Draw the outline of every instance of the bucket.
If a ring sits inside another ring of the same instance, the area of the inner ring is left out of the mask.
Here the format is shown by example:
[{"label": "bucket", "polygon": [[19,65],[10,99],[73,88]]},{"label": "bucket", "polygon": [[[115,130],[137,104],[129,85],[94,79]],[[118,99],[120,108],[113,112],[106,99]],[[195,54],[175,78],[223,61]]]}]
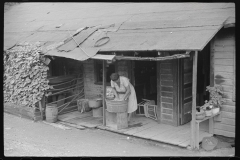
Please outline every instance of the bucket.
[{"label": "bucket", "polygon": [[45,111],[46,115],[46,121],[52,123],[56,122],[57,120],[58,115],[58,111],[57,104],[47,104],[46,107],[46,113]]},{"label": "bucket", "polygon": [[107,111],[110,112],[118,113],[127,112],[128,106],[128,101],[126,100],[121,101],[117,101],[105,99],[106,101]]}]

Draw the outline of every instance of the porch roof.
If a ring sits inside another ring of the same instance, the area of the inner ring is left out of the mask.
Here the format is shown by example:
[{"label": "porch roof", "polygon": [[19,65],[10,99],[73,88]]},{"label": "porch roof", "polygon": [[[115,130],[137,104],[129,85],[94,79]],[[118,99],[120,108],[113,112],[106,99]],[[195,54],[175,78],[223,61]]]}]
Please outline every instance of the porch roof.
[{"label": "porch roof", "polygon": [[[40,42],[44,45],[46,55],[60,56],[80,60],[85,60],[94,56],[97,52],[106,51],[150,51],[157,50],[157,51],[196,50],[201,51],[205,46],[221,28],[229,23],[235,23],[235,5],[232,3],[115,3],[117,4],[108,3],[22,3],[4,14],[4,49],[8,49],[17,43],[25,41],[30,42]],[[100,46],[96,46],[96,42],[103,37],[109,37],[108,42],[104,45]],[[48,48],[58,44],[63,42],[60,46],[54,49]],[[231,16],[231,21],[228,20]],[[76,47],[78,43],[79,47]]]}]

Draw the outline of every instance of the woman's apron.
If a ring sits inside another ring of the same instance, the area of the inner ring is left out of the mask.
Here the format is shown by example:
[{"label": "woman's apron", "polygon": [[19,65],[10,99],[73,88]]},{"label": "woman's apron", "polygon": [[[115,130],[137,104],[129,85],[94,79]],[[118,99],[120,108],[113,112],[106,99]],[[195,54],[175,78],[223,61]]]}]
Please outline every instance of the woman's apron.
[{"label": "woman's apron", "polygon": [[[126,112],[130,113],[135,112],[133,111],[137,110],[137,100],[135,90],[131,83],[129,82],[128,84],[130,87],[131,94],[130,95],[128,98],[128,111]],[[117,86],[115,88],[119,95],[119,99],[121,99],[122,100],[124,96],[124,95],[127,90],[120,81],[120,87],[116,84]],[[124,93],[121,93],[122,92]]]}]

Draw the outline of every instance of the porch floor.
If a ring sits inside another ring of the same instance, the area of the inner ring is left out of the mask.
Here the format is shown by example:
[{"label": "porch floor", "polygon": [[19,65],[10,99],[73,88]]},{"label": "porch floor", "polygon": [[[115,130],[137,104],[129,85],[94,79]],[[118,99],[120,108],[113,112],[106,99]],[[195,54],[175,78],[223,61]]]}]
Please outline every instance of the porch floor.
[{"label": "porch floor", "polygon": [[[98,118],[93,117],[92,115],[92,111],[84,113],[81,113],[77,111],[73,111],[75,112],[72,112],[61,115],[58,116],[58,120],[67,123],[73,124],[77,126],[82,127],[81,126],[89,128],[97,128],[111,131],[123,134],[151,140],[170,144],[175,145],[182,147],[186,147],[190,145],[191,130],[190,129],[190,123],[188,123],[184,125],[176,127],[174,126],[164,124],[160,124],[153,120],[145,117],[136,115],[132,117],[132,118],[128,126],[128,128],[118,130],[107,126],[103,126],[103,119],[102,117]],[[201,142],[203,138],[203,137],[207,137],[212,136],[212,134],[200,130],[199,133],[199,142]]]}]

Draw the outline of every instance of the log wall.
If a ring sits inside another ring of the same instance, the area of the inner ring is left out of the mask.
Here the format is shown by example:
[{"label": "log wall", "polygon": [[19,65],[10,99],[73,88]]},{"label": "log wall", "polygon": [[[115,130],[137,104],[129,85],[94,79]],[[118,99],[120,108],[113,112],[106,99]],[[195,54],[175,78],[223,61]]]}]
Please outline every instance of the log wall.
[{"label": "log wall", "polygon": [[212,60],[213,64],[212,63],[214,70],[214,84],[221,85],[223,86],[223,88],[225,96],[224,96],[227,100],[227,102],[223,105],[221,109],[222,113],[221,117],[221,121],[215,121],[214,124],[214,128],[213,130],[214,134],[223,135],[229,137],[235,137],[235,107],[236,109],[234,97],[235,91],[235,68],[234,64],[235,58],[235,33],[234,28],[226,28],[228,29],[224,29],[220,30],[213,40],[213,44],[211,49],[213,61]]}]

